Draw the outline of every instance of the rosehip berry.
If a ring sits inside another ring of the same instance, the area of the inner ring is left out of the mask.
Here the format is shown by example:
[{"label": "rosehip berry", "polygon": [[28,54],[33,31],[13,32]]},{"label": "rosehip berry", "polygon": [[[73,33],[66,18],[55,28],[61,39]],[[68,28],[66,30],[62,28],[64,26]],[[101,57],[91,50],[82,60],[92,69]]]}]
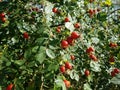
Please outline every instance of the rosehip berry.
[{"label": "rosehip berry", "polygon": [[68,17],[67,16],[64,20],[65,22],[69,22],[70,21]]},{"label": "rosehip berry", "polygon": [[74,39],[76,39],[80,37],[80,35],[76,32],[75,31],[71,33],[71,37]]},{"label": "rosehip berry", "polygon": [[80,28],[80,23],[75,23],[74,26],[76,29],[79,28]]},{"label": "rosehip berry", "polygon": [[118,46],[117,43],[112,43],[112,42],[108,45],[112,48],[114,48]]},{"label": "rosehip berry", "polygon": [[89,55],[90,59],[91,59],[95,61],[97,61],[98,60],[96,56],[92,54]]},{"label": "rosehip berry", "polygon": [[90,74],[90,71],[86,69],[84,73],[86,77],[87,75],[87,78]]},{"label": "rosehip berry", "polygon": [[59,25],[56,29],[56,30],[59,34],[61,31],[61,27]]},{"label": "rosehip berry", "polygon": [[100,12],[100,8],[97,8],[97,12]]},{"label": "rosehip berry", "polygon": [[53,7],[52,12],[57,13],[58,13],[58,9],[56,8],[54,8]]},{"label": "rosehip berry", "polygon": [[71,85],[70,81],[66,80],[63,80],[65,84],[65,85],[68,89]]},{"label": "rosehip berry", "polygon": [[115,67],[114,72],[118,74],[119,72],[120,74],[120,71],[117,67],[116,69]]},{"label": "rosehip berry", "polygon": [[9,84],[6,89],[7,90],[12,90],[12,89],[14,85],[13,84]]},{"label": "rosehip berry", "polygon": [[74,39],[72,37],[68,37],[67,40],[67,41],[69,45],[73,45],[74,43]]},{"label": "rosehip berry", "polygon": [[65,68],[68,69],[72,69],[72,66],[70,62],[69,64],[68,60],[66,63],[65,61]]},{"label": "rosehip berry", "polygon": [[89,0],[90,3],[94,2],[94,0]]},{"label": "rosehip berry", "polygon": [[6,22],[7,19],[4,17],[0,19],[3,21],[1,22]]},{"label": "rosehip berry", "polygon": [[74,55],[70,55],[71,59],[71,60],[75,60],[75,56]]},{"label": "rosehip berry", "polygon": [[115,62],[115,60],[113,56],[112,56],[109,58],[109,62]]},{"label": "rosehip berry", "polygon": [[61,65],[63,66],[60,66],[60,71],[61,73],[65,73],[66,69],[65,70],[65,66]]},{"label": "rosehip berry", "polygon": [[90,53],[95,51],[93,47],[89,46],[91,47],[87,48],[86,53]]},{"label": "rosehip berry", "polygon": [[113,71],[111,73],[112,78],[113,77],[117,74]]},{"label": "rosehip berry", "polygon": [[69,46],[68,42],[66,40],[62,40],[61,43],[61,47],[65,49]]},{"label": "rosehip berry", "polygon": [[24,32],[23,35],[24,38],[27,39],[29,38],[29,34],[26,32]]},{"label": "rosehip berry", "polygon": [[5,17],[5,13],[0,13],[0,18],[1,18]]}]

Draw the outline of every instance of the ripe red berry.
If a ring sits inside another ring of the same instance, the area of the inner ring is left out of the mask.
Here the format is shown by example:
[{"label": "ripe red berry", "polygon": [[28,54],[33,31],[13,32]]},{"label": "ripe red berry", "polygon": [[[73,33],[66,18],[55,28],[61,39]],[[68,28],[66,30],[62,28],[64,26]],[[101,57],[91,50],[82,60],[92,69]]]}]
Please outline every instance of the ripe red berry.
[{"label": "ripe red berry", "polygon": [[13,84],[9,84],[6,89],[7,90],[12,90],[12,89],[14,85]]},{"label": "ripe red berry", "polygon": [[72,69],[72,66],[70,62],[69,64],[68,60],[66,63],[65,61],[65,68],[68,69]]},{"label": "ripe red berry", "polygon": [[94,2],[94,0],[89,0],[90,3]]},{"label": "ripe red berry", "polygon": [[115,60],[113,56],[112,56],[109,58],[109,62],[115,62]]},{"label": "ripe red berry", "polygon": [[38,6],[37,8],[36,6],[35,11],[38,12],[39,10]]},{"label": "ripe red berry", "polygon": [[32,7],[32,11],[36,11],[36,8],[34,7]]},{"label": "ripe red berry", "polygon": [[65,66],[61,65],[63,66],[60,66],[60,71],[61,73],[65,73],[66,69],[65,70]]},{"label": "ripe red berry", "polygon": [[71,85],[70,81],[66,80],[63,80],[64,83],[67,88],[69,88]]},{"label": "ripe red berry", "polygon": [[91,54],[89,55],[90,59],[91,59],[95,61],[97,61],[98,60],[96,56],[93,54]]},{"label": "ripe red berry", "polygon": [[0,13],[0,18],[1,18],[5,17],[5,13]]},{"label": "ripe red berry", "polygon": [[64,20],[65,22],[69,22],[70,21],[68,17],[67,16]]},{"label": "ripe red berry", "polygon": [[52,12],[57,13],[58,13],[58,9],[54,7],[52,10]]},{"label": "ripe red berry", "polygon": [[74,26],[76,28],[80,28],[80,23],[75,23]]},{"label": "ripe red berry", "polygon": [[120,71],[117,67],[116,69],[115,67],[114,72],[118,74],[119,72],[120,74]]},{"label": "ripe red berry", "polygon": [[95,12],[91,9],[88,11],[91,18],[93,17],[94,13]]},{"label": "ripe red berry", "polygon": [[74,39],[72,37],[68,37],[67,40],[67,41],[69,45],[73,45],[74,43]]},{"label": "ripe red berry", "polygon": [[70,55],[71,59],[71,60],[75,60],[75,56],[74,55]]},{"label": "ripe red berry", "polygon": [[96,14],[96,10],[94,8],[93,13]]},{"label": "ripe red berry", "polygon": [[87,75],[87,78],[90,74],[90,71],[86,69],[84,73],[86,77]]},{"label": "ripe red berry", "polygon": [[56,29],[56,30],[59,34],[61,31],[61,26],[58,26]]},{"label": "ripe red berry", "polygon": [[117,43],[114,43],[112,42],[108,45],[112,48],[114,48],[118,46]]},{"label": "ripe red berry", "polygon": [[100,8],[97,8],[97,12],[100,12]]},{"label": "ripe red berry", "polygon": [[4,17],[0,19],[3,21],[1,22],[6,22],[7,19]]},{"label": "ripe red berry", "polygon": [[117,74],[113,71],[111,73],[112,78],[113,77]]},{"label": "ripe red berry", "polygon": [[66,40],[62,40],[61,43],[61,47],[65,49],[69,46],[68,42]]},{"label": "ripe red berry", "polygon": [[95,51],[93,47],[89,46],[91,47],[87,48],[86,53],[90,53]]},{"label": "ripe red berry", "polygon": [[71,34],[71,37],[74,39],[76,39],[80,37],[80,36],[77,32],[73,31]]},{"label": "ripe red berry", "polygon": [[29,38],[29,34],[26,32],[24,32],[23,35],[24,38],[27,39]]}]

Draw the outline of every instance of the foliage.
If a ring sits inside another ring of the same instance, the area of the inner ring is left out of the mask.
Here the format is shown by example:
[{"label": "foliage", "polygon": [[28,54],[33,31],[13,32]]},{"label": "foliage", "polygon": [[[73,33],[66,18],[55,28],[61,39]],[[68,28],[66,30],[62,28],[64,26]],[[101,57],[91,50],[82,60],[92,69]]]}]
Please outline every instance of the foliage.
[{"label": "foliage", "polygon": [[[111,13],[113,8],[112,4],[110,0],[102,1],[104,0],[17,0],[4,0],[0,2],[0,90],[1,88],[5,89],[8,85],[12,83],[14,85],[12,89],[17,90],[67,90],[67,88],[70,90],[79,90],[83,89],[86,90],[113,89],[115,90],[120,88],[118,80],[119,80],[119,69],[116,73],[115,69],[120,67],[120,31],[119,33],[120,23],[115,20]],[[64,66],[66,70],[61,72],[60,66]],[[64,80],[70,81],[70,88],[69,85],[64,83]],[[73,55],[75,59],[71,59],[71,55]],[[86,70],[89,70],[86,75],[85,72]],[[118,21],[120,20],[120,17],[118,17]],[[61,42],[64,40],[66,42]]]}]

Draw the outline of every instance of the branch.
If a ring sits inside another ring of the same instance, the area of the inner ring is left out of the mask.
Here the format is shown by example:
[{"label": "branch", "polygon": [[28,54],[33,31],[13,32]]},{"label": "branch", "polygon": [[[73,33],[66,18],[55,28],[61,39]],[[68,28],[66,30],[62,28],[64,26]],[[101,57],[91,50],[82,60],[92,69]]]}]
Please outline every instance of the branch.
[{"label": "branch", "polygon": [[63,23],[57,25],[53,25],[49,26],[52,28],[53,27],[61,26],[65,24]]}]

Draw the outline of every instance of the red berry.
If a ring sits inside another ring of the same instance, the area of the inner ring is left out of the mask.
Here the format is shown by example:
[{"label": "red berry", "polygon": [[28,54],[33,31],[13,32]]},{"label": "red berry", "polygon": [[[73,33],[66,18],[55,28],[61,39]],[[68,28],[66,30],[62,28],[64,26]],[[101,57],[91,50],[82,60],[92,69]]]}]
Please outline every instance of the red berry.
[{"label": "red berry", "polygon": [[7,90],[12,90],[12,89],[14,85],[13,84],[9,84],[6,89]]},{"label": "red berry", "polygon": [[23,35],[24,38],[27,39],[29,38],[29,34],[26,32],[24,32]]},{"label": "red berry", "polygon": [[32,11],[36,11],[36,8],[32,7]]},{"label": "red berry", "polygon": [[80,37],[80,35],[76,32],[75,31],[71,33],[71,37],[74,39],[76,39]]},{"label": "red berry", "polygon": [[59,34],[61,31],[61,29],[57,28],[56,30]]},{"label": "red berry", "polygon": [[91,47],[87,48],[86,53],[90,53],[95,51],[93,47],[89,46]]},{"label": "red berry", "polygon": [[97,61],[98,60],[96,56],[92,54],[89,55],[90,59],[91,59],[95,61]]},{"label": "red berry", "polygon": [[90,15],[94,15],[92,14],[94,13],[92,9],[88,9],[90,10],[88,11]]},{"label": "red berry", "polygon": [[4,17],[0,19],[3,21],[1,22],[6,22],[7,19]]},{"label": "red berry", "polygon": [[75,56],[73,55],[69,56],[71,57],[71,60],[75,60]]},{"label": "red berry", "polygon": [[93,13],[96,14],[96,10],[94,8]]},{"label": "red berry", "polygon": [[67,41],[66,40],[62,40],[61,45],[62,48],[66,49],[69,45]]},{"label": "red berry", "polygon": [[91,18],[93,17],[94,13],[95,12],[91,9],[88,11]]},{"label": "red berry", "polygon": [[114,43],[112,42],[108,45],[112,48],[114,48],[118,46],[117,43]]},{"label": "red berry", "polygon": [[100,8],[97,8],[97,12],[100,12]]},{"label": "red berry", "polygon": [[0,18],[1,18],[5,17],[5,13],[0,13]]},{"label": "red berry", "polygon": [[90,3],[94,2],[94,0],[89,0]]},{"label": "red berry", "polygon": [[68,60],[66,63],[65,61],[65,68],[68,69],[72,69],[72,66],[70,62],[69,64]]},{"label": "red berry", "polygon": [[57,13],[58,13],[58,9],[56,8],[54,8],[53,7],[52,12]]},{"label": "red berry", "polygon": [[90,71],[86,69],[84,73],[86,77],[87,75],[87,78],[90,74]]},{"label": "red berry", "polygon": [[63,80],[65,84],[65,85],[68,89],[71,85],[70,81],[66,80]]},{"label": "red berry", "polygon": [[64,20],[65,22],[69,22],[70,21],[68,17],[67,16]]},{"label": "red berry", "polygon": [[109,62],[115,62],[115,60],[113,56],[112,56],[109,58]]},{"label": "red berry", "polygon": [[72,37],[68,37],[67,40],[68,44],[73,45],[74,43],[74,39]]},{"label": "red berry", "polygon": [[61,73],[65,73],[66,69],[65,70],[65,66],[61,65],[63,66],[60,66],[60,71]]},{"label": "red berry", "polygon": [[56,29],[56,30],[59,34],[61,31],[61,26],[58,26]]},{"label": "red berry", "polygon": [[114,71],[112,71],[111,74],[112,78],[113,77],[116,75]]},{"label": "red berry", "polygon": [[76,28],[80,28],[80,23],[75,23],[74,26]]},{"label": "red berry", "polygon": [[114,73],[118,73],[116,74],[120,73],[120,70],[117,68],[115,68],[114,71]]},{"label": "red berry", "polygon": [[37,13],[39,10],[39,8],[36,7],[35,10]]}]

